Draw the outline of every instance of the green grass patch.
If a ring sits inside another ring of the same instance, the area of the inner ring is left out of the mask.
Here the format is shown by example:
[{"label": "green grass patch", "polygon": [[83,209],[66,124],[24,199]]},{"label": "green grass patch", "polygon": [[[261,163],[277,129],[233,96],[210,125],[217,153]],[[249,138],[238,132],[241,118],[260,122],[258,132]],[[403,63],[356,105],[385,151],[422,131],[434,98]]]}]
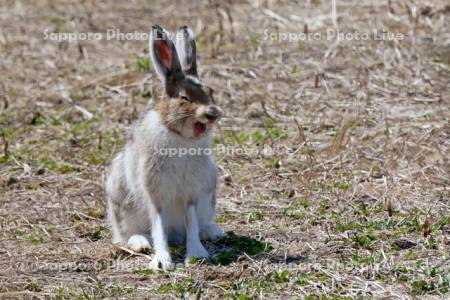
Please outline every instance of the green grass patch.
[{"label": "green grass patch", "polygon": [[138,71],[148,73],[152,69],[152,65],[150,60],[148,56],[143,56],[145,57],[136,57],[135,62],[135,69]]},{"label": "green grass patch", "polygon": [[184,299],[189,297],[189,295],[197,294],[200,290],[200,285],[191,278],[183,278],[185,279],[178,280],[177,283],[164,283],[158,286],[158,287],[155,291],[160,294],[169,294],[174,293],[178,296],[176,297],[182,298]]}]

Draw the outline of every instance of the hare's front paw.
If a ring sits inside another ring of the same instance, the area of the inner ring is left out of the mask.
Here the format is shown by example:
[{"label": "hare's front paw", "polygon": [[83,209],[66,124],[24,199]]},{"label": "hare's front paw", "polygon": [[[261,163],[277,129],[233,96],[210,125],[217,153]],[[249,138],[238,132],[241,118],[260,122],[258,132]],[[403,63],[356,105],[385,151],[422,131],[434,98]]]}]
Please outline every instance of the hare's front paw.
[{"label": "hare's front paw", "polygon": [[128,248],[136,252],[139,252],[144,249],[150,248],[150,244],[148,240],[145,236],[141,235],[132,235],[127,242]]},{"label": "hare's front paw", "polygon": [[189,264],[192,258],[197,258],[201,259],[203,258],[207,258],[209,255],[207,251],[203,246],[201,243],[195,246],[188,247],[187,251],[186,260],[185,259],[186,264]]},{"label": "hare's front paw", "polygon": [[204,240],[216,240],[221,238],[225,235],[222,229],[215,223],[207,223],[201,230],[201,238]]},{"label": "hare's front paw", "polygon": [[174,265],[173,264],[169,253],[156,253],[153,257],[149,265],[149,268],[155,270],[161,269],[165,271],[172,269],[173,269]]}]

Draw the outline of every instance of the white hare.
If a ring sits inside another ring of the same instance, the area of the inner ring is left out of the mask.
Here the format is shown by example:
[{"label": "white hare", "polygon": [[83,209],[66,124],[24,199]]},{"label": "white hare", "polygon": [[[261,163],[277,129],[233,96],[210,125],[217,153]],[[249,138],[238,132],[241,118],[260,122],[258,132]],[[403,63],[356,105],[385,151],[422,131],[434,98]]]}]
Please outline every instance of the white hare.
[{"label": "white hare", "polygon": [[185,26],[181,26],[176,36],[176,47],[167,32],[158,25],[153,25],[149,43],[151,59],[164,88],[164,94],[152,110],[145,113],[135,126],[124,148],[112,161],[106,181],[106,191],[108,203],[108,215],[112,228],[112,243],[127,243],[128,247],[136,251],[146,248],[153,242],[154,255],[149,266],[154,269],[161,268],[165,270],[173,267],[167,241],[179,242],[186,241],[187,260],[193,257],[204,258],[209,256],[200,239],[217,239],[223,236],[223,231],[214,221],[215,214],[217,170],[210,150],[211,128],[222,115],[222,110],[214,104],[211,89],[202,85],[198,78],[196,60],[196,47],[193,32]]}]

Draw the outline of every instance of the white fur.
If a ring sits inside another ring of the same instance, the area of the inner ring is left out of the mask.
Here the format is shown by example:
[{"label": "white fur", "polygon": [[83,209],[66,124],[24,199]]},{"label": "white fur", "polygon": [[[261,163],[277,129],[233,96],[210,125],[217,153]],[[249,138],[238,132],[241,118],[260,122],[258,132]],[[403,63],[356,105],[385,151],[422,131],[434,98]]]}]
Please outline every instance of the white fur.
[{"label": "white fur", "polygon": [[200,232],[197,214],[195,207],[192,205],[188,207],[186,216],[187,234],[187,246],[186,244],[187,251],[186,260],[189,261],[193,257],[204,258],[208,257],[208,253],[200,241],[200,237],[199,236]]},{"label": "white fur", "polygon": [[155,254],[150,264],[150,268],[156,269],[160,267],[164,270],[172,268],[172,262],[169,251],[168,247],[167,228],[166,223],[167,221],[165,217],[162,213],[155,212],[153,216],[151,216],[152,228],[152,238],[154,245]]},{"label": "white fur", "polygon": [[[158,111],[149,111],[137,124],[123,150],[112,162],[106,184],[106,190],[108,201],[108,214],[112,227],[113,243],[127,242],[131,249],[138,251],[151,245],[147,236],[151,236],[155,253],[150,265],[151,268],[169,269],[173,266],[168,247],[168,241],[180,242],[186,239],[188,260],[192,257],[207,257],[208,253],[199,239],[215,239],[223,236],[223,231],[214,223],[217,170],[210,154],[210,129],[212,125],[205,116],[206,131],[202,137],[194,138],[195,122],[202,122],[202,115],[190,119],[171,131],[166,125],[169,120],[163,121]],[[177,84],[195,81],[199,85],[196,69],[195,44],[193,32],[189,29],[183,43],[179,45],[185,69],[181,67],[176,49],[167,32],[155,24],[151,33],[149,44],[151,57],[157,73],[161,80],[168,98],[177,95]],[[161,53],[154,53],[161,45],[167,48],[163,51],[172,51],[172,62],[159,61]],[[173,113],[179,109],[177,102],[171,102],[169,98],[164,100],[169,102],[169,111]],[[158,30],[166,45],[156,44],[154,30]],[[195,76],[186,81],[188,73]]]},{"label": "white fur", "polygon": [[150,248],[150,245],[148,240],[145,236],[134,234],[136,235],[132,235],[128,240],[128,244],[127,242],[128,247],[134,251],[138,252],[144,249],[149,248]]},{"label": "white fur", "polygon": [[215,223],[213,222],[211,222],[204,225],[200,233],[201,238],[205,240],[215,240],[219,239],[224,236],[224,233],[222,229]]},{"label": "white fur", "polygon": [[188,47],[186,47],[186,43],[190,40],[195,40],[195,36],[193,31],[189,28],[187,28],[188,37],[185,37],[183,31],[179,31],[175,36],[175,44],[179,59],[180,62],[183,69],[183,70],[188,69],[192,67],[188,62],[187,56],[192,57],[193,53],[188,52],[193,50],[192,49]]},{"label": "white fur", "polygon": [[[188,139],[170,131],[163,123],[158,112],[150,110],[133,132],[134,137],[125,147],[123,151],[113,161],[107,183],[107,191],[109,202],[109,218],[112,225],[113,242],[123,242],[127,239],[130,248],[138,250],[149,246],[145,236],[150,230],[155,252],[150,268],[168,269],[173,267],[168,248],[168,239],[178,242],[186,238],[187,246],[187,259],[194,257],[207,257],[208,253],[200,242],[199,234],[205,239],[216,239],[223,236],[223,231],[214,223],[215,209],[215,192],[217,176],[217,170],[211,156],[207,155],[187,155],[179,157],[163,157],[155,156],[155,149],[209,148],[210,133],[199,139]],[[122,215],[119,219],[115,215],[114,210]]]}]

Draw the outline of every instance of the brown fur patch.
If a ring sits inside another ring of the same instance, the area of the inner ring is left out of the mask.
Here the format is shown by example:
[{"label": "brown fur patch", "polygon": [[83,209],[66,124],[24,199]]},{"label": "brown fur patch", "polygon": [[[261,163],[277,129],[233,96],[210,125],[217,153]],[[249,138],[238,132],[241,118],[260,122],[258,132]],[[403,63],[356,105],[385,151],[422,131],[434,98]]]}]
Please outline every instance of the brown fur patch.
[{"label": "brown fur patch", "polygon": [[156,104],[154,109],[159,112],[162,120],[167,128],[179,134],[181,134],[186,123],[190,120],[192,125],[197,119],[204,116],[207,110],[207,107],[213,103],[212,96],[212,89],[201,85],[198,80],[188,76],[186,76],[176,83],[175,94],[170,94],[166,92]]},{"label": "brown fur patch", "polygon": [[179,129],[185,123],[187,119],[195,117],[195,113],[199,106],[198,102],[192,102],[177,98],[168,99],[166,98],[161,100],[155,105],[155,110],[159,112],[161,116],[163,123],[171,130],[179,133]]}]

